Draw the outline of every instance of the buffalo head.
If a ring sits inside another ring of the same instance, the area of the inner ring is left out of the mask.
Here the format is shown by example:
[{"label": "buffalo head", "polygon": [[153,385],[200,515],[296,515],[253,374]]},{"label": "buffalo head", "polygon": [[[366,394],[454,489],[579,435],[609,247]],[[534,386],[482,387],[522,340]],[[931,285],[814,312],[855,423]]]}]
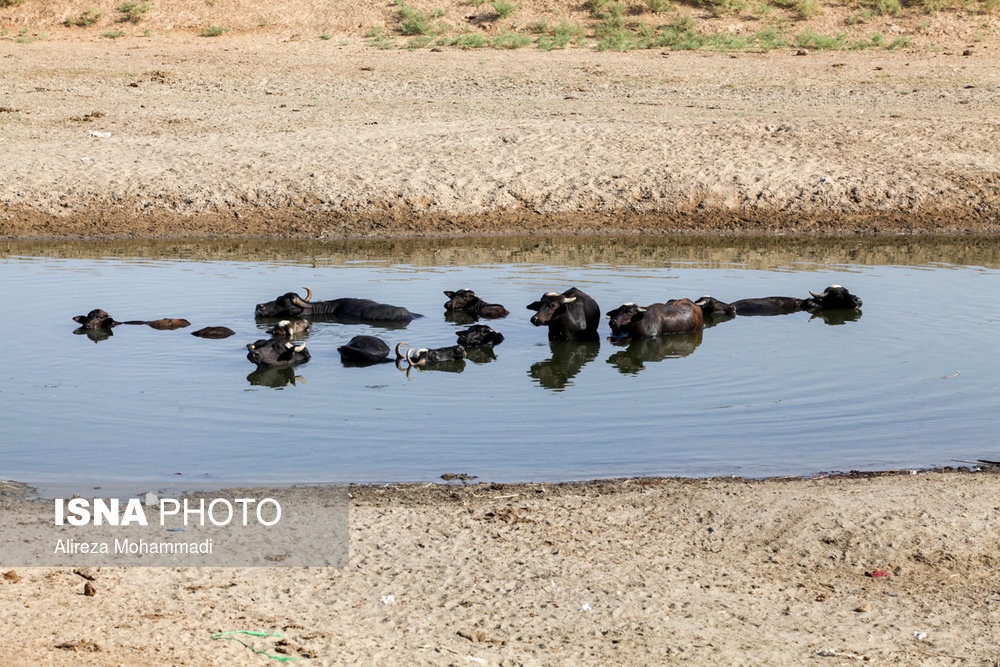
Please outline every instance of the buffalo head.
[{"label": "buffalo head", "polygon": [[536,314],[530,318],[530,322],[536,326],[543,326],[549,324],[561,311],[565,310],[565,306],[576,301],[578,297],[552,292],[546,292],[539,301],[533,302],[526,307],[530,310],[536,311]]},{"label": "buffalo head", "polygon": [[112,316],[104,310],[99,309],[95,309],[84,315],[73,316],[73,320],[81,325],[80,330],[90,330],[109,329],[121,323],[114,320]]},{"label": "buffalo head", "polygon": [[736,314],[736,308],[731,304],[722,302],[710,296],[705,295],[693,303],[701,308],[705,318],[719,318],[734,317]]},{"label": "buffalo head", "polygon": [[457,342],[464,347],[491,347],[499,344],[504,340],[504,336],[487,325],[475,324],[466,329],[457,332]]},{"label": "buffalo head", "polygon": [[279,297],[273,301],[257,304],[255,310],[255,316],[259,318],[285,317],[296,317],[311,311],[312,290],[305,286],[306,294],[304,298],[293,292],[289,292]]},{"label": "buffalo head", "polygon": [[287,338],[293,338],[306,332],[310,326],[309,320],[298,319],[300,320],[282,320],[265,332],[275,336]]},{"label": "buffalo head", "polygon": [[611,311],[606,314],[612,333],[616,337],[623,336],[627,336],[629,329],[635,320],[640,319],[647,309],[630,302],[628,302]]},{"label": "buffalo head", "polygon": [[444,305],[445,310],[464,310],[469,306],[480,300],[473,290],[467,289],[460,289],[456,291],[445,290],[444,293],[449,299]]},{"label": "buffalo head", "polygon": [[862,305],[862,300],[858,297],[850,293],[847,289],[840,285],[831,285],[825,289],[822,293],[809,292],[812,298],[805,300],[804,307],[809,310],[832,309],[859,309]]},{"label": "buffalo head", "polygon": [[286,367],[308,362],[311,356],[304,345],[296,345],[287,339],[277,338],[264,340],[260,340],[247,345],[248,352],[247,356],[248,360],[261,367]]},{"label": "buffalo head", "polygon": [[397,344],[395,350],[398,365],[404,358],[409,366],[417,366],[421,367],[460,361],[466,359],[466,351],[462,345],[456,345],[437,349],[419,348],[420,349],[410,348],[403,352],[401,347],[408,344],[404,341]]}]

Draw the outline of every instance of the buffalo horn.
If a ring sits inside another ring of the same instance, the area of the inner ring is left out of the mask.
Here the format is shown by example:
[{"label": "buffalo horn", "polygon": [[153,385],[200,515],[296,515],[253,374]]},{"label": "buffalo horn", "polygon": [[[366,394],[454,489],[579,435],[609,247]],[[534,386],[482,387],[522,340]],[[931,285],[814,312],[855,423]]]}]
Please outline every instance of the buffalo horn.
[{"label": "buffalo horn", "polygon": [[407,345],[406,341],[402,341],[396,344],[395,350],[396,358],[397,360],[405,357],[406,356],[401,350],[402,345]]},{"label": "buffalo horn", "polygon": [[819,294],[809,291],[810,295],[815,298],[820,299],[824,298],[827,294],[827,291],[822,292],[824,293]]},{"label": "buffalo horn", "polygon": [[429,351],[427,348],[423,348],[416,350],[418,357],[417,361],[411,358],[411,354],[415,351],[411,348],[407,350],[406,357],[407,362],[411,365],[424,365],[426,362],[426,357],[420,360],[419,355],[424,354]]},{"label": "buffalo horn", "polygon": [[309,308],[312,296],[312,292],[310,288],[304,287],[306,291],[306,296],[304,299],[296,295],[292,298],[292,303],[297,306],[301,308]]},{"label": "buffalo horn", "polygon": [[570,303],[576,300],[578,298],[576,297],[563,297],[562,302],[563,303],[565,304]]}]

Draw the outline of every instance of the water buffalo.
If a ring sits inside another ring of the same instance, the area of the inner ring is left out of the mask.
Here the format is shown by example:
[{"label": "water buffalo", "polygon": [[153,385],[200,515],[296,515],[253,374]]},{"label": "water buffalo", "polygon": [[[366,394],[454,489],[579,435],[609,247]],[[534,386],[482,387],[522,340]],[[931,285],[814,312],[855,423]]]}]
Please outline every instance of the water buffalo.
[{"label": "water buffalo", "polygon": [[847,289],[840,285],[831,285],[819,294],[810,291],[811,298],[803,300],[802,309],[814,312],[821,310],[852,310],[861,308],[864,302],[858,297],[850,293]]},{"label": "water buffalo", "polygon": [[300,334],[304,333],[310,328],[310,323],[308,320],[301,319],[297,320],[282,320],[265,332],[274,336],[278,336],[288,338],[293,338]]},{"label": "water buffalo", "polygon": [[99,309],[95,309],[84,315],[79,315],[71,318],[76,322],[82,325],[76,332],[104,330],[110,332],[111,328],[122,324],[133,325],[146,325],[159,330],[173,330],[191,325],[188,320],[180,318],[163,318],[151,321],[139,320],[132,320],[123,322],[117,321],[106,311]]},{"label": "water buffalo", "polygon": [[463,311],[476,316],[489,319],[496,319],[505,317],[510,313],[505,307],[499,304],[491,304],[486,302],[469,289],[462,289],[455,291],[443,291],[449,299],[444,305],[445,311]]},{"label": "water buffalo", "polygon": [[403,307],[378,303],[369,299],[347,298],[313,302],[311,288],[305,287],[306,294],[304,298],[293,292],[287,293],[270,302],[257,304],[255,311],[256,318],[297,318],[301,317],[322,318],[346,322],[369,323],[407,323],[421,315],[411,312]]},{"label": "water buffalo", "polygon": [[223,339],[236,334],[233,330],[224,326],[208,326],[193,332],[192,335],[203,338],[214,339]]},{"label": "water buffalo", "polygon": [[599,339],[597,331],[601,315],[599,305],[588,295],[574,287],[561,294],[550,292],[545,293],[540,300],[529,304],[527,308],[538,312],[529,319],[534,326],[548,326],[548,340],[553,341],[557,340],[572,341],[590,341]]},{"label": "water buffalo", "polygon": [[703,329],[704,319],[702,309],[693,302],[686,298],[662,303],[655,303],[643,308],[632,303],[627,303],[607,313],[613,337],[652,338],[669,334],[689,333]]},{"label": "water buffalo", "polygon": [[287,339],[279,338],[272,338],[247,344],[248,353],[247,359],[260,367],[285,367],[297,365],[309,361],[310,355],[305,345],[296,345]]},{"label": "water buffalo", "polygon": [[405,355],[402,351],[402,346],[408,344],[404,341],[397,344],[395,350],[397,362],[405,359],[409,365],[420,367],[464,360],[466,356],[466,351],[462,345],[457,345],[435,349],[421,348],[417,349],[411,348],[406,350]]},{"label": "water buffalo", "polygon": [[840,285],[830,285],[823,293],[817,294],[810,291],[811,298],[804,299],[774,296],[770,297],[741,299],[728,304],[708,296],[701,297],[696,303],[702,308],[705,315],[722,316],[733,314],[741,316],[764,316],[788,314],[805,310],[815,312],[826,310],[847,310],[861,308],[862,300]]},{"label": "water buffalo", "polygon": [[706,295],[693,302],[702,309],[704,318],[707,319],[711,318],[715,320],[732,318],[736,316],[736,308],[731,304],[722,302],[715,298]]},{"label": "water buffalo", "polygon": [[127,322],[127,324],[136,324],[143,323],[152,328],[159,330],[174,330],[187,327],[191,324],[188,320],[181,318],[162,318],[160,319],[143,322]]},{"label": "water buffalo", "polygon": [[487,325],[475,324],[466,329],[457,332],[457,342],[464,347],[491,347],[499,344],[503,342],[504,338],[503,334],[494,330]]},{"label": "water buffalo", "polygon": [[389,357],[390,349],[387,343],[378,337],[367,335],[360,335],[354,337],[346,344],[337,348],[345,365],[366,366],[390,361]]},{"label": "water buffalo", "polygon": [[115,321],[111,315],[105,311],[100,309],[94,309],[85,315],[74,316],[72,319],[76,322],[81,325],[78,330],[83,331],[90,330],[109,329],[122,323]]}]

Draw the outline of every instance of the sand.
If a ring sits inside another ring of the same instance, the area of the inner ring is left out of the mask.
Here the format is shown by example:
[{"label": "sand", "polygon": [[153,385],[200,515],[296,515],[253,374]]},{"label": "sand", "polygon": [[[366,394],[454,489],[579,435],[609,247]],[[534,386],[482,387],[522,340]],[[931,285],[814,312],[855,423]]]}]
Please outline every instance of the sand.
[{"label": "sand", "polygon": [[324,238],[531,233],[703,233],[788,234],[995,233],[1000,225],[1000,66],[986,45],[969,52],[834,52],[738,54],[664,52],[388,50],[329,40],[278,41],[249,37],[220,40],[181,36],[154,40],[0,43],[6,86],[0,118],[0,237],[62,238],[215,236]]},{"label": "sand", "polygon": [[[378,50],[352,39],[279,39],[250,34],[218,40],[175,34],[110,41],[95,36],[26,43],[0,39],[0,238],[284,239],[570,233],[836,235],[997,233],[1000,221],[1000,74],[994,44],[910,52],[720,54],[663,52]],[[562,485],[444,484],[354,487],[350,504],[350,560],[346,568],[102,568],[77,574],[73,568],[1,568],[0,614],[5,630],[5,665],[204,665],[273,664],[267,656],[213,633],[238,630],[279,633],[281,637],[234,635],[257,650],[320,665],[817,664],[983,665],[1000,663],[999,479],[994,470],[961,470],[811,479],[614,480]]]}]

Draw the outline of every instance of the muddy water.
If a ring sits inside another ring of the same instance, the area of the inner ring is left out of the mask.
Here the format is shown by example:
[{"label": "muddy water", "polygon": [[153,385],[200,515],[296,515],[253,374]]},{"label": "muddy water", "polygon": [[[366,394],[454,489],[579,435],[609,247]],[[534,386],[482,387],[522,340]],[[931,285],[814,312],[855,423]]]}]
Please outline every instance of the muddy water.
[{"label": "muddy water", "polygon": [[[466,473],[487,481],[559,480],[636,475],[742,475],[756,477],[857,469],[928,467],[1000,457],[995,436],[1000,399],[997,354],[1000,243],[992,239],[591,239],[491,239],[344,243],[217,242],[99,243],[5,243],[0,258],[0,279],[11,319],[0,381],[5,426],[0,445],[4,477],[24,481],[147,479],[298,481],[378,481],[435,480],[443,473]],[[550,344],[543,329],[531,326],[526,305],[546,291],[576,286],[592,295],[605,312],[627,301],[643,303],[711,294],[723,300],[770,295],[806,296],[836,282],[865,300],[861,313],[825,318],[806,314],[734,319],[691,336],[628,345],[609,339],[605,323],[598,344]],[[254,321],[254,304],[308,285],[319,299],[356,296],[402,305],[425,315],[403,329],[318,321],[302,339],[313,359],[291,371],[259,374],[246,358],[246,344],[264,336],[267,323]],[[510,317],[489,323],[507,338],[499,347],[447,368],[404,371],[391,364],[365,368],[344,367],[335,348],[359,333],[425,348],[451,345],[465,324],[444,317],[442,291],[467,287],[511,309]],[[73,315],[104,308],[119,320],[185,317],[192,326],[170,332],[122,324],[103,340],[74,333]],[[224,341],[195,338],[189,332],[208,325],[225,325],[237,333]]]}]

